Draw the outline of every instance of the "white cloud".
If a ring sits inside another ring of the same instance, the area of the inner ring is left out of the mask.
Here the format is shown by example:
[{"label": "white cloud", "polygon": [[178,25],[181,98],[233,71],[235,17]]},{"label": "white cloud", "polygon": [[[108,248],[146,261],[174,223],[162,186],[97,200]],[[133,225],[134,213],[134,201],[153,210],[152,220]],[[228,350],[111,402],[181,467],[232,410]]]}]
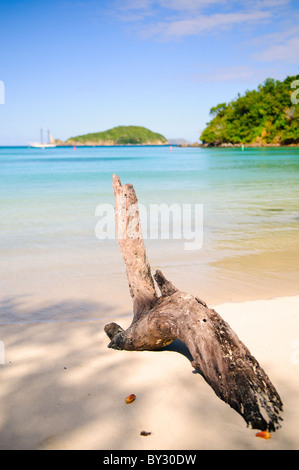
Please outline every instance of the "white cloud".
[{"label": "white cloud", "polygon": [[261,35],[255,38],[251,39],[251,45],[261,47],[269,47],[275,44],[280,44],[286,41],[291,38],[299,35],[299,25],[296,24],[295,26],[285,25],[285,29],[271,33]]},{"label": "white cloud", "polygon": [[147,9],[153,4],[152,0],[118,0],[120,1],[116,1],[114,6],[117,8],[124,10],[136,10]]},{"label": "white cloud", "polygon": [[[186,10],[188,11],[193,10],[198,10],[214,4],[226,4],[228,0],[118,0],[116,2],[116,6],[124,10],[147,10],[155,7],[178,11]],[[232,1],[229,2],[232,3]]]},{"label": "white cloud", "polygon": [[299,61],[298,53],[299,49],[299,24],[298,26],[299,15],[295,12],[293,12],[292,16],[288,21],[280,23],[280,30],[278,31],[260,36],[251,41],[251,46],[258,47],[259,51],[252,55],[253,60],[268,62],[275,62],[276,61],[288,63],[298,63]]},{"label": "white cloud", "polygon": [[278,44],[272,45],[260,53],[259,53],[254,56],[256,60],[263,61],[282,61],[290,63],[298,63],[299,40],[299,36],[291,38],[282,43]]},{"label": "white cloud", "polygon": [[253,1],[249,2],[253,4],[255,8],[260,8],[279,7],[287,6],[290,4],[290,0],[251,0]]},{"label": "white cloud", "polygon": [[[227,4],[227,0],[161,0],[157,2],[161,7],[177,11],[198,11],[210,6],[218,4],[219,5],[223,5]],[[230,1],[234,4],[235,2]]]},{"label": "white cloud", "polygon": [[248,22],[254,22],[266,19],[271,16],[271,12],[261,11],[254,12],[245,12],[214,14],[209,16],[207,15],[199,15],[193,18],[178,20],[166,21],[144,27],[142,34],[145,37],[161,35],[164,39],[171,38],[177,38],[185,36],[198,35],[204,32],[213,30],[215,31],[220,28]]},{"label": "white cloud", "polygon": [[204,83],[209,83],[237,82],[251,84],[255,86],[259,83],[261,83],[267,78],[272,77],[278,79],[284,79],[285,75],[280,67],[260,67],[258,68],[254,65],[231,65],[233,66],[217,67],[212,68],[210,67],[198,73],[194,73],[190,78],[195,82]]},{"label": "white cloud", "polygon": [[205,82],[209,82],[209,83],[213,82],[234,81],[241,81],[246,79],[250,79],[254,77],[256,72],[253,67],[245,65],[236,66],[232,66],[223,68],[215,68],[215,69],[199,73],[194,75],[193,78],[196,81]]},{"label": "white cloud", "polygon": [[[296,61],[296,53],[298,49],[298,40],[299,32],[297,11],[292,7],[291,0],[249,0],[242,2],[235,0],[114,0],[114,11],[119,19],[128,22],[135,33],[144,38],[153,38],[165,41],[178,40],[189,36],[209,35],[231,29],[236,26],[260,26],[259,31],[255,30],[255,35],[251,37],[247,50],[258,47],[260,52],[252,56],[253,60],[262,61],[282,61],[292,63]],[[273,31],[264,35],[262,26],[267,21]],[[248,73],[240,69],[238,73]]]},{"label": "white cloud", "polygon": [[253,10],[258,10],[283,7],[289,5],[291,0],[248,0],[244,3],[237,0],[114,0],[114,8],[124,11],[132,10],[139,11],[151,11],[164,9],[179,13],[188,12],[200,12],[207,8],[214,7],[223,8],[227,10],[237,8],[241,10],[245,4],[245,8]]}]

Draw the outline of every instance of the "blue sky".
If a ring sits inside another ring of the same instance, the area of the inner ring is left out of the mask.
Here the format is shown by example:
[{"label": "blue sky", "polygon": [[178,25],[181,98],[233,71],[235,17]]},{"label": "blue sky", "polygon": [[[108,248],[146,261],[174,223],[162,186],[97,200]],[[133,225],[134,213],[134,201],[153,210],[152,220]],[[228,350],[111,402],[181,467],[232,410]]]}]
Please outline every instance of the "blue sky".
[{"label": "blue sky", "polygon": [[209,109],[221,102],[227,102],[249,89],[255,88],[267,78],[283,79],[288,75],[299,74],[299,2],[288,0],[248,0],[244,2],[229,0],[94,0],[80,1],[58,0],[48,1],[0,0],[0,80],[5,84],[5,104],[0,104],[0,145],[26,145],[28,141],[38,140],[40,128],[50,129],[55,138],[65,139],[74,135],[105,130],[118,125],[140,125],[163,134],[168,138],[184,138],[195,143],[209,118]]}]

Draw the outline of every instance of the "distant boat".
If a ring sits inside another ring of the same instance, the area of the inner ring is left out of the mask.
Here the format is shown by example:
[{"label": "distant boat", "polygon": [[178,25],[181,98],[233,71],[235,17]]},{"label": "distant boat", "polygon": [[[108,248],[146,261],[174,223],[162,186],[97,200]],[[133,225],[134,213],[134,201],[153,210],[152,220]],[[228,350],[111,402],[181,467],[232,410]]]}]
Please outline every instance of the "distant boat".
[{"label": "distant boat", "polygon": [[49,130],[48,131],[48,143],[44,143],[43,140],[43,129],[40,130],[41,136],[41,142],[33,142],[29,143],[29,146],[35,148],[55,148],[56,146],[55,140],[53,138]]}]

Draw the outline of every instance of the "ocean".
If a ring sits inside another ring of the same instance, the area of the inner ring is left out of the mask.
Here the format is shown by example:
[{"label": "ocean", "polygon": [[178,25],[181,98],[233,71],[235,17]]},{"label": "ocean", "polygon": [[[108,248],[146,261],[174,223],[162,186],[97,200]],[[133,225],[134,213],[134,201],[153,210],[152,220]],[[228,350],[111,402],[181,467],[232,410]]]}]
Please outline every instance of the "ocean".
[{"label": "ocean", "polygon": [[130,183],[134,185],[140,205],[148,209],[162,204],[179,207],[202,207],[202,244],[195,249],[186,250],[187,239],[174,235],[170,224],[169,236],[161,230],[153,240],[148,233],[144,234],[148,257],[153,270],[159,268],[178,288],[197,295],[213,305],[222,302],[240,301],[298,294],[299,252],[299,148],[233,148],[219,149],[159,146],[115,146],[42,149],[23,147],[0,147],[1,253],[1,323],[10,322],[92,320],[130,313],[131,305],[123,263],[115,238],[98,239],[96,231],[98,221],[97,208],[103,205],[113,208],[112,174],[117,174],[123,184]]}]

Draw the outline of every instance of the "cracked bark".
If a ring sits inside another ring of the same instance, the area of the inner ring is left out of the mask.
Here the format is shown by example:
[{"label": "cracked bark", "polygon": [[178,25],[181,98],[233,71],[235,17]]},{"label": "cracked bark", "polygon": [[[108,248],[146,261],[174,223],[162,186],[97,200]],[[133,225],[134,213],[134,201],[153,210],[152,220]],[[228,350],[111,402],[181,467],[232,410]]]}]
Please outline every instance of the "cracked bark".
[{"label": "cracked bark", "polygon": [[208,307],[206,303],[198,298],[179,290],[158,270],[153,274],[161,295],[157,295],[141,232],[137,200],[133,186],[129,184],[122,186],[119,178],[113,174],[113,188],[115,196],[115,216],[118,244],[125,264],[130,293],[133,300],[133,320],[127,331],[115,323],[110,323],[105,326],[105,331],[110,339],[109,348],[132,351],[159,350],[176,339],[182,341],[188,348],[192,357],[192,366],[199,371],[218,397],[235,409],[253,429],[273,431],[280,427],[282,402],[274,386],[261,366],[231,328],[216,311]]}]

